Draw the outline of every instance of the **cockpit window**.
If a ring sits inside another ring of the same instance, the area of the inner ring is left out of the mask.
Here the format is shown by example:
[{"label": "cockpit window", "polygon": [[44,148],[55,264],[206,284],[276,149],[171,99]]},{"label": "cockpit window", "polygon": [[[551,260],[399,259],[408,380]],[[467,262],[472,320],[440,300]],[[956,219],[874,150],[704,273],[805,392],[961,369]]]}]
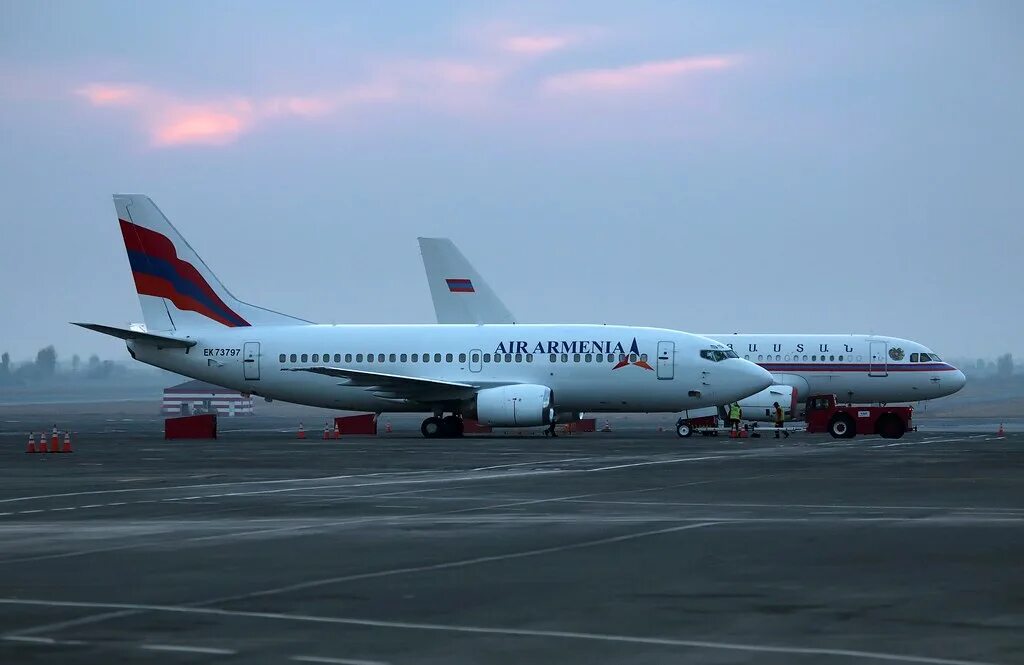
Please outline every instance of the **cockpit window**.
[{"label": "cockpit window", "polygon": [[700,351],[700,357],[715,362],[719,362],[728,358],[738,358],[738,355],[732,350],[727,350],[709,349]]},{"label": "cockpit window", "polygon": [[919,355],[918,353],[912,353],[910,357],[910,362],[914,363],[919,362],[920,362]]}]

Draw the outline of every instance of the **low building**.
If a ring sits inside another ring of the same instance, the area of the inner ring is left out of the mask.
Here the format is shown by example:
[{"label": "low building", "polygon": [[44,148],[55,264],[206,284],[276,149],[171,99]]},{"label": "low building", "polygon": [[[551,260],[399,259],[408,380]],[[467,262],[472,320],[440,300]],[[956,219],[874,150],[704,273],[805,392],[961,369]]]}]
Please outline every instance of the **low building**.
[{"label": "low building", "polygon": [[222,416],[253,415],[254,400],[251,395],[245,395],[235,390],[218,386],[197,380],[192,380],[167,388],[163,391],[162,414],[166,416],[183,416],[207,413],[215,413]]}]

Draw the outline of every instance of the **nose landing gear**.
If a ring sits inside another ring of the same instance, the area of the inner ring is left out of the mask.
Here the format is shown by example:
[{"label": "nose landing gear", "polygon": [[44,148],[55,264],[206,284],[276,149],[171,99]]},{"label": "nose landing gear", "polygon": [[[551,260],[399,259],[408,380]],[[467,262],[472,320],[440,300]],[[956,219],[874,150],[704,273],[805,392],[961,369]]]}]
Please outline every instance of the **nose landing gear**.
[{"label": "nose landing gear", "polygon": [[450,438],[461,437],[464,432],[464,425],[462,417],[454,414],[442,418],[435,416],[425,419],[421,425],[421,434],[427,438]]}]

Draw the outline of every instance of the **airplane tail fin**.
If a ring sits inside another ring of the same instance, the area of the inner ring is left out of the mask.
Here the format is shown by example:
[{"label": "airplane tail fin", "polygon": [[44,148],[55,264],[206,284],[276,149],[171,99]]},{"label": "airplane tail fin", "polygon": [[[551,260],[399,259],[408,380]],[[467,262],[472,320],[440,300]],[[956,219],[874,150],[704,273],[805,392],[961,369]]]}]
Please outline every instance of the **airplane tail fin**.
[{"label": "airplane tail fin", "polygon": [[438,323],[443,324],[469,323],[474,324],[507,324],[516,323],[516,318],[449,238],[424,238],[419,239],[421,253]]},{"label": "airplane tail fin", "polygon": [[165,331],[226,326],[233,327],[259,325],[304,324],[309,322],[242,302],[233,296],[149,198],[143,195],[117,194],[113,198],[147,329],[151,331]]}]

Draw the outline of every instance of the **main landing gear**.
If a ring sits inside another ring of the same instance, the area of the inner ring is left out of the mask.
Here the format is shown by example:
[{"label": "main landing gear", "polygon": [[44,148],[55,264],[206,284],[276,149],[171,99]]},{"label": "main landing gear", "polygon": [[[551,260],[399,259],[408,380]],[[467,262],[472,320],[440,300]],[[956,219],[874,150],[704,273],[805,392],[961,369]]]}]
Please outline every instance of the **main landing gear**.
[{"label": "main landing gear", "polygon": [[442,418],[435,416],[425,419],[421,425],[421,432],[424,437],[429,438],[447,438],[462,437],[464,430],[464,424],[462,418],[456,415],[450,415]]}]

